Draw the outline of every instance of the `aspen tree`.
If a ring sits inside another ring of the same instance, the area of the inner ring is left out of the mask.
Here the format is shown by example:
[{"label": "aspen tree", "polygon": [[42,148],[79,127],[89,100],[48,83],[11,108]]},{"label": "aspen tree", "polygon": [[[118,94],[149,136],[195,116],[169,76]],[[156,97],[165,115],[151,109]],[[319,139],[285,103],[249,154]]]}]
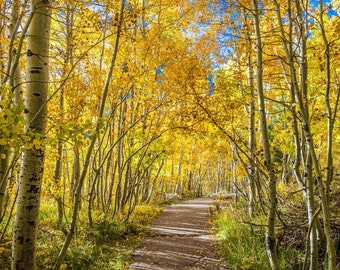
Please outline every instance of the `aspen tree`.
[{"label": "aspen tree", "polygon": [[[20,76],[19,56],[21,51],[20,48],[13,48],[13,54],[11,64],[10,80],[10,84],[14,91],[15,95],[14,103],[17,105],[23,101],[23,97],[22,95],[23,93],[21,75]],[[15,0],[12,2],[11,13],[11,19],[10,28],[11,42],[12,40],[13,42],[17,35],[17,30],[19,26],[20,19],[19,12],[20,8],[20,4],[19,0]],[[15,44],[17,45],[22,46],[19,44]],[[30,23],[29,20],[28,23]]]},{"label": "aspen tree", "polygon": [[[293,92],[292,99],[297,102],[301,116],[303,136],[304,142],[307,148],[307,153],[308,159],[305,163],[305,170],[307,177],[307,188],[306,192],[308,212],[309,224],[311,232],[310,237],[310,269],[318,269],[317,262],[315,258],[317,253],[316,238],[316,233],[317,219],[315,218],[314,185],[314,180],[312,174],[312,165],[317,182],[318,191],[321,201],[321,207],[323,215],[325,238],[326,236],[329,269],[335,269],[336,254],[332,237],[330,221],[330,214],[328,198],[327,186],[332,176],[332,141],[333,123],[334,119],[330,107],[329,101],[330,79],[329,44],[324,31],[322,18],[320,18],[321,25],[324,44],[326,48],[326,105],[328,118],[327,161],[327,171],[326,180],[324,181],[315,147],[314,140],[311,130],[309,112],[308,94],[307,77],[308,73],[307,56],[307,40],[308,36],[306,28],[308,27],[308,20],[303,13],[300,1],[294,1],[296,10],[296,16],[299,30],[297,36],[300,42],[299,59],[300,86],[297,77],[298,77],[293,58],[292,49],[286,44],[292,44],[292,36],[291,34],[288,41],[284,32],[280,10],[278,2],[274,0],[280,31],[282,42],[290,70],[290,75],[292,79],[291,91]],[[296,132],[296,123],[294,123],[294,132]],[[322,14],[322,2],[320,6]],[[299,169],[295,167],[295,172]],[[297,172],[295,176],[300,176]],[[298,142],[295,147],[298,147]]]},{"label": "aspen tree", "polygon": [[254,74],[254,70],[252,62],[252,43],[250,35],[249,23],[246,14],[244,14],[245,31],[247,47],[247,55],[248,77],[248,85],[250,92],[250,101],[248,106],[249,124],[248,147],[248,184],[249,200],[248,211],[250,216],[253,216],[255,208],[256,195],[255,192],[256,191],[255,186],[256,177],[257,173],[254,155],[256,148],[256,143],[255,120],[255,95]]},{"label": "aspen tree", "polygon": [[[332,181],[333,177],[333,132],[336,113],[336,108],[332,112],[330,101],[331,79],[331,69],[330,48],[330,44],[325,30],[323,18],[324,14],[323,4],[320,0],[320,18],[319,18],[321,29],[322,36],[325,49],[325,65],[326,75],[325,98],[325,102],[327,113],[327,150],[326,173],[325,180],[323,180],[321,174],[316,153],[312,152],[312,156],[313,162],[316,167],[316,171],[318,183],[319,187],[318,188],[321,199],[325,234],[327,242],[328,266],[330,270],[336,269],[336,252],[334,242],[332,236],[330,221],[331,215],[329,209],[329,199],[330,185]],[[339,98],[338,97],[334,108],[338,107]],[[312,141],[310,141],[310,146],[311,145]]]},{"label": "aspen tree", "polygon": [[40,202],[40,196],[44,163],[44,140],[47,115],[46,101],[47,99],[49,72],[49,56],[50,7],[48,1],[44,0],[31,0],[31,12],[33,16],[31,24],[29,28],[27,42],[27,51],[26,55],[27,61],[27,84],[24,115],[27,122],[25,131],[32,136],[32,145],[28,145],[22,156],[18,188],[17,207],[13,231],[12,258],[12,269],[17,270],[21,269],[26,270],[32,270],[36,269],[36,242],[38,217]]},{"label": "aspen tree", "polygon": [[[8,151],[6,146],[4,145],[0,145],[0,220],[1,220],[4,207],[5,196],[6,184],[6,173],[8,166],[9,161],[8,156]],[[4,29],[5,21],[5,16],[1,16],[4,18],[0,18],[0,29]],[[5,3],[1,3],[0,8],[2,13],[5,14],[6,7]],[[5,53],[2,47],[0,47],[0,59],[2,59],[3,59]],[[2,90],[3,84],[3,75],[1,71],[0,76],[0,86]],[[4,40],[4,31],[0,31],[0,38]],[[0,68],[4,66],[4,62],[1,60],[0,64]]]},{"label": "aspen tree", "polygon": [[[307,79],[308,73],[307,50],[307,27],[304,23],[308,21],[308,18],[303,18],[302,11],[300,3],[297,0],[295,6],[296,6],[299,28],[300,30],[297,34],[297,38],[301,40],[300,43],[301,43],[299,53],[300,68],[299,72],[300,78],[299,87],[298,89],[297,79],[293,79],[296,80],[295,88],[297,87],[294,92],[297,94],[297,98],[303,116],[302,125],[303,135],[301,136],[303,140],[300,150],[306,149],[306,153],[301,158],[306,157],[303,163],[305,180],[308,217],[309,225],[311,232],[310,236],[307,242],[309,241],[310,253],[310,270],[318,269],[318,250],[317,241],[316,224],[314,216],[315,208],[314,189],[315,189],[313,173],[313,166],[320,166],[317,164],[313,164],[312,155],[312,151],[314,151],[314,142],[312,147],[309,143],[311,139],[310,129],[310,120],[308,104],[308,94]],[[293,74],[293,78],[297,78],[296,74]],[[296,72],[296,69],[291,68],[291,70]],[[294,65],[292,59],[290,65]]]},{"label": "aspen tree", "polygon": [[3,216],[5,211],[5,205],[7,189],[7,184],[9,159],[9,152],[7,148],[7,146],[1,145],[0,148],[0,220]]},{"label": "aspen tree", "polygon": [[100,105],[98,111],[97,121],[95,133],[92,137],[86,153],[86,155],[82,171],[79,180],[75,189],[74,202],[72,213],[72,219],[70,224],[69,229],[62,247],[60,251],[57,259],[54,265],[54,270],[59,270],[64,259],[68,248],[75,232],[78,218],[78,214],[80,206],[82,191],[84,183],[87,173],[90,162],[91,157],[97,138],[100,127],[100,123],[103,116],[109,89],[113,74],[113,70],[115,66],[118,53],[118,48],[122,27],[124,16],[124,9],[126,4],[126,0],[122,0],[120,4],[119,18],[114,46],[111,60],[109,69],[104,86]]},{"label": "aspen tree", "polygon": [[[289,74],[285,73],[286,80],[289,86],[290,95],[290,99],[293,105],[291,109],[292,111],[292,125],[295,144],[295,151],[294,172],[297,182],[300,186],[306,199],[309,223],[311,230],[310,237],[308,240],[310,246],[307,247],[306,259],[308,256],[310,260],[310,269],[317,269],[317,257],[318,251],[317,242],[316,223],[315,218],[313,218],[315,210],[314,189],[314,181],[312,171],[313,164],[307,148],[304,133],[301,137],[295,105],[302,91],[304,92],[304,96],[307,96],[306,82],[307,70],[307,64],[305,56],[306,52],[305,39],[301,37],[305,34],[302,33],[296,33],[302,36],[298,38],[303,39],[301,43],[300,54],[301,67],[300,72],[300,88],[299,86],[297,70],[295,67],[292,44],[293,36],[293,23],[292,16],[293,8],[290,1],[288,5],[288,12],[289,26],[288,35],[286,35],[283,27],[281,14],[278,2],[274,0],[279,26],[282,43],[289,68]],[[308,110],[302,108],[306,119],[309,119]],[[303,164],[303,169],[304,181],[303,181],[300,169],[301,163]],[[303,22],[300,21],[300,29],[304,29]]]},{"label": "aspen tree", "polygon": [[[22,88],[19,63],[19,57],[21,49],[15,43],[17,35],[17,29],[20,21],[19,10],[19,0],[12,1],[11,10],[11,15],[9,27],[9,48],[8,55],[11,57],[7,64],[7,70],[10,73],[6,75],[4,81],[5,82],[9,75],[9,81],[10,87],[14,93],[13,106],[19,106],[22,102]],[[6,202],[7,196],[7,190],[10,166],[9,167],[11,153],[9,145],[0,145],[0,218],[2,217]],[[25,32],[21,36],[23,39]]]},{"label": "aspen tree", "polygon": [[279,263],[277,255],[277,246],[275,232],[275,220],[277,204],[276,191],[276,178],[271,157],[267,123],[265,107],[264,93],[263,84],[263,67],[262,50],[262,46],[259,17],[259,4],[257,0],[253,0],[254,16],[254,21],[256,40],[256,58],[257,56],[256,79],[258,92],[260,123],[261,132],[265,163],[268,175],[269,183],[268,182],[269,210],[267,216],[266,239],[266,247],[269,260],[272,269],[275,270],[279,269]]},{"label": "aspen tree", "polygon": [[[66,75],[67,71],[68,65],[73,65],[73,52],[71,44],[73,36],[73,31],[74,9],[69,3],[66,7],[66,15],[65,19],[66,25],[66,51],[63,66],[64,64],[63,71],[63,75]],[[57,152],[57,158],[55,164],[54,174],[53,176],[57,189],[61,188],[60,187],[60,183],[62,175],[62,159],[64,148],[63,144],[62,139],[58,139]],[[62,224],[63,214],[63,199],[61,194],[57,194],[56,199],[58,210],[58,224]],[[59,109],[63,114],[65,100],[64,97],[64,91],[63,87],[60,91],[59,104]],[[59,130],[60,134],[63,131],[61,127]]]}]

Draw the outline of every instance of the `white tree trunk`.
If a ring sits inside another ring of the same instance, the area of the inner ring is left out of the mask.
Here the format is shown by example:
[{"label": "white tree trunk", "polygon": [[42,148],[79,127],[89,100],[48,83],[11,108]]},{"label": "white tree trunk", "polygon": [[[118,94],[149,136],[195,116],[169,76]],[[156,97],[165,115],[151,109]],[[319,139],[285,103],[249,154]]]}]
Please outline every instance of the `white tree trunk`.
[{"label": "white tree trunk", "polygon": [[[20,270],[18,269],[32,270],[36,269],[36,238],[38,217],[40,201],[41,180],[43,175],[44,155],[43,145],[38,144],[27,146],[27,150],[22,155],[22,161],[18,189],[17,208],[13,232],[12,257],[12,270]],[[27,123],[25,132],[30,133],[36,142],[43,142],[45,131],[47,116],[47,110],[46,105],[48,86],[48,68],[49,36],[50,23],[49,6],[48,1],[44,0],[31,0],[31,10],[34,14],[28,33],[27,48],[27,85],[25,103],[26,107],[24,112]]]},{"label": "white tree trunk", "polygon": [[257,60],[256,77],[258,92],[260,123],[261,132],[263,148],[264,152],[265,166],[267,170],[269,183],[268,184],[269,209],[267,216],[266,239],[266,247],[271,269],[276,270],[280,269],[277,253],[277,248],[275,232],[275,220],[277,204],[276,191],[276,178],[270,152],[270,145],[267,125],[267,121],[265,109],[264,92],[263,85],[262,48],[262,44],[259,19],[259,4],[257,0],[253,0],[254,16],[254,23],[256,38],[256,45],[257,49],[256,52]]}]

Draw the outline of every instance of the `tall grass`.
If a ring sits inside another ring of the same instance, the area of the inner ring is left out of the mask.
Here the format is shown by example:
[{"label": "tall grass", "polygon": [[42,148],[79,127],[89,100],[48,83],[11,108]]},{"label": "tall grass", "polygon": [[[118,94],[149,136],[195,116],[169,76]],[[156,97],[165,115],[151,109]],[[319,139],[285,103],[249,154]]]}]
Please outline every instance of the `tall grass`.
[{"label": "tall grass", "polygon": [[[97,270],[124,270],[131,259],[131,252],[140,244],[148,230],[151,223],[161,213],[161,208],[154,205],[141,205],[136,208],[129,221],[124,222],[116,218],[104,220],[101,213],[96,211],[93,212],[93,226],[91,227],[87,222],[86,214],[79,215],[79,221],[75,236],[66,255],[64,262],[61,267],[62,270],[82,270],[86,269]],[[53,269],[53,265],[65,238],[64,232],[67,227],[65,220],[61,226],[57,221],[58,212],[55,204],[47,203],[42,203],[40,210],[39,217],[37,260],[38,269],[42,269],[46,270]],[[10,269],[11,240],[8,236],[0,242],[0,269]],[[9,228],[9,231],[13,228]]]},{"label": "tall grass", "polygon": [[217,215],[215,224],[216,228],[216,235],[220,243],[220,251],[221,255],[227,262],[232,269],[269,269],[267,255],[265,249],[264,235],[265,231],[264,227],[256,226],[251,226],[241,223],[239,219],[230,211],[226,211],[223,213]]},{"label": "tall grass", "polygon": [[[215,234],[218,241],[220,255],[227,263],[231,269],[258,270],[265,270],[270,268],[265,246],[265,216],[259,216],[250,220],[246,213],[245,209],[241,209],[227,208],[221,213],[216,214],[214,221]],[[298,253],[288,245],[286,245],[278,248],[281,269],[289,270],[298,269],[299,261]]]}]

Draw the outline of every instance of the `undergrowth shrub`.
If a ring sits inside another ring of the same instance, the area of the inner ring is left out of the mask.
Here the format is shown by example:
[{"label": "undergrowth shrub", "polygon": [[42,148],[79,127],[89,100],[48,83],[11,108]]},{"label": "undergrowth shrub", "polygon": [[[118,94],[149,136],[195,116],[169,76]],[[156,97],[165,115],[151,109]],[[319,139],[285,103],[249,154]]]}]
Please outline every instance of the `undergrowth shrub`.
[{"label": "undergrowth shrub", "polygon": [[[247,214],[247,210],[245,205],[241,207],[241,204],[236,207],[225,208],[221,213],[217,213],[214,217],[214,224],[215,234],[218,241],[220,255],[228,264],[230,269],[259,270],[265,270],[270,268],[265,246],[265,226],[266,222],[265,217],[260,215],[257,217],[250,220]],[[299,269],[300,263],[298,253],[291,247],[285,244],[279,247],[279,257],[281,268],[287,270]]]},{"label": "undergrowth shrub", "polygon": [[[64,270],[82,270],[86,269],[97,270],[124,270],[131,259],[131,254],[134,249],[140,245],[152,222],[159,215],[161,211],[159,207],[152,205],[141,205],[136,207],[129,220],[124,222],[119,219],[119,215],[112,219],[104,219],[100,212],[93,211],[93,227],[89,226],[86,214],[80,214],[77,229],[64,261],[61,267]],[[64,242],[66,229],[68,225],[64,222],[61,226],[57,221],[57,206],[43,203],[40,209],[39,220],[37,254],[37,269],[42,269],[46,270],[53,269],[53,265]],[[10,269],[10,264],[11,240],[9,236],[0,240],[0,269]]]},{"label": "undergrowth shrub", "polygon": [[158,207],[150,204],[145,204],[147,205],[140,205],[136,206],[136,207],[130,218],[130,221],[138,224],[145,225],[149,224],[157,217],[158,217],[161,212],[161,208]]},{"label": "undergrowth shrub", "polygon": [[267,269],[268,261],[264,242],[265,228],[258,226],[250,226],[245,224],[241,224],[236,215],[230,211],[227,211],[222,214],[217,214],[215,223],[216,229],[216,235],[220,242],[220,251],[222,256],[228,263],[232,269]]}]

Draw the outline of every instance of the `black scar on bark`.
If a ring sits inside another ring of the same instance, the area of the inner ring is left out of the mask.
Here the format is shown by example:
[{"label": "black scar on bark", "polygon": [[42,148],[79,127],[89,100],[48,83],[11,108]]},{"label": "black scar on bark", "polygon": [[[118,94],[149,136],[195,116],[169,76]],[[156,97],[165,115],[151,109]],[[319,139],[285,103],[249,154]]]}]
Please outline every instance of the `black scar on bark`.
[{"label": "black scar on bark", "polygon": [[271,237],[267,237],[266,242],[267,249],[275,252],[276,248],[276,242],[275,238]]},{"label": "black scar on bark", "polygon": [[25,206],[26,210],[30,211],[35,207],[32,205],[27,206],[26,207]]},{"label": "black scar on bark", "polygon": [[20,236],[18,238],[19,244],[22,244],[24,241],[24,237]]},{"label": "black scar on bark", "polygon": [[39,70],[32,69],[30,72],[30,73],[35,74],[39,74],[42,72]]},{"label": "black scar on bark", "polygon": [[32,185],[31,187],[30,185],[30,189],[28,191],[29,193],[33,193],[37,194],[40,190],[41,189],[37,186]]}]

